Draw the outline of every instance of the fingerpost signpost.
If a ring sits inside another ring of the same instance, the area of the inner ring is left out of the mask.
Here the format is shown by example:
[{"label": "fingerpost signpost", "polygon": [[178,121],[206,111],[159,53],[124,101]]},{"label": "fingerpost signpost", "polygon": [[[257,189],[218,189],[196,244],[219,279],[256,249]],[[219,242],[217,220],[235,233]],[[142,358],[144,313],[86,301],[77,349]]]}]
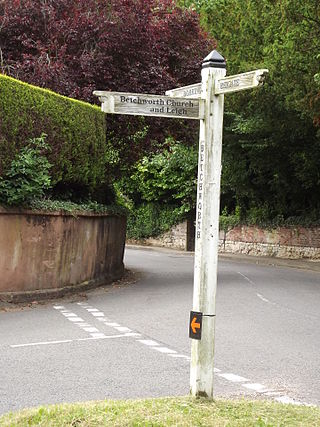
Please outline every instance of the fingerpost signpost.
[{"label": "fingerpost signpost", "polygon": [[193,309],[190,314],[189,329],[189,335],[192,339],[190,377],[190,387],[192,395],[213,398],[214,354],[215,326],[215,304],[217,281],[220,193],[220,188],[224,94],[250,89],[262,85],[268,70],[262,69],[226,77],[226,64],[224,59],[215,49],[203,61],[202,66],[201,83],[168,90],[164,96],[156,95],[101,91],[92,92],[100,98],[102,111],[113,114],[123,114],[192,119],[200,121],[196,222],[193,303]]}]

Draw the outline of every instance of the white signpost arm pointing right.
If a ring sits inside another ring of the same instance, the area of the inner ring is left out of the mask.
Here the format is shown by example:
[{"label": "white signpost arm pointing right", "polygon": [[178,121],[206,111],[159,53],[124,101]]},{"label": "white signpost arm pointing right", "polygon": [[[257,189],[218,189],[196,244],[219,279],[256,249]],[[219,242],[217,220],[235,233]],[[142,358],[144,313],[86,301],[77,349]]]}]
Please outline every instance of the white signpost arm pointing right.
[{"label": "white signpost arm pointing right", "polygon": [[192,340],[190,381],[191,393],[195,396],[213,397],[214,356],[215,314],[215,302],[217,282],[217,274],[219,227],[220,187],[224,95],[215,95],[215,81],[226,76],[226,64],[223,57],[217,51],[213,51],[204,60],[202,70],[202,97],[206,99],[205,119],[200,121],[200,129],[197,200],[196,225],[193,310],[203,313],[202,324],[202,335],[201,340]]}]

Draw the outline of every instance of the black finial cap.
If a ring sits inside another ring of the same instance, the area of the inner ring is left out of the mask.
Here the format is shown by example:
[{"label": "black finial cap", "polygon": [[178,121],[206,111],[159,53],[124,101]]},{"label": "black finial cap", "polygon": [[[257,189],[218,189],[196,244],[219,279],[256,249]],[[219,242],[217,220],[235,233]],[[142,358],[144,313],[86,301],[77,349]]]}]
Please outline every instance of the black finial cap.
[{"label": "black finial cap", "polygon": [[226,63],[224,57],[223,57],[215,50],[214,50],[203,60],[202,64],[202,68],[212,67],[213,68],[226,68]]}]

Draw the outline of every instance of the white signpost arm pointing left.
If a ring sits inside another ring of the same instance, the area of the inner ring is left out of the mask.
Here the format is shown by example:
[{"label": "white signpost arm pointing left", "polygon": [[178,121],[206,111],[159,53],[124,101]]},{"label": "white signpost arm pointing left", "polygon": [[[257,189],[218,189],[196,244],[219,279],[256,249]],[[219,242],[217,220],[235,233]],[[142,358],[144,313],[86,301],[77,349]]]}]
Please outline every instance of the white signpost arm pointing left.
[{"label": "white signpost arm pointing left", "polygon": [[213,397],[214,353],[215,313],[215,302],[217,282],[218,245],[219,231],[220,182],[221,170],[222,136],[224,99],[224,95],[214,96],[215,86],[215,80],[224,77],[226,73],[226,65],[223,57],[218,52],[214,51],[204,59],[202,70],[202,96],[206,101],[205,117],[200,122],[198,178],[196,225],[193,310],[203,314],[201,340],[192,340],[190,382],[191,395]]}]

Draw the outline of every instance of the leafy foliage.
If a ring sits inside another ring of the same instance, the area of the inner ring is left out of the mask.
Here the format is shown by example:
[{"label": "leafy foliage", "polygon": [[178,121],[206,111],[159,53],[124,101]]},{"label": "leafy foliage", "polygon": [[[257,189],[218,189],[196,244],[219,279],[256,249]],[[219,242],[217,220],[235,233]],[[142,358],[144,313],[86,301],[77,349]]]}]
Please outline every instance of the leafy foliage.
[{"label": "leafy foliage", "polygon": [[197,149],[193,147],[188,147],[168,137],[166,141],[166,147],[155,154],[143,157],[140,161],[136,163],[130,176],[124,176],[116,185],[121,200],[128,208],[129,212],[127,230],[128,237],[138,239],[158,235],[168,230],[174,225],[185,219],[194,209],[196,194],[197,156]]},{"label": "leafy foliage", "polygon": [[76,216],[80,212],[92,213],[99,214],[107,214],[105,213],[116,215],[125,216],[128,212],[126,208],[115,204],[111,205],[107,205],[101,204],[95,201],[90,201],[79,203],[61,200],[57,200],[45,197],[37,198],[31,200],[27,207],[33,210],[58,211],[68,212]]},{"label": "leafy foliage", "polygon": [[51,186],[51,180],[49,172],[52,165],[49,162],[44,152],[49,150],[49,146],[45,142],[45,134],[42,134],[41,137],[30,140],[28,145],[22,148],[12,161],[9,169],[5,174],[4,178],[0,178],[0,201],[5,204],[10,205],[23,205],[30,204],[34,199],[42,197]]},{"label": "leafy foliage", "polygon": [[200,0],[192,4],[202,13],[202,20],[213,36],[217,38],[220,52],[227,58],[228,75],[260,68],[269,68],[270,74],[264,87],[256,91],[249,91],[226,96],[226,114],[224,138],[222,187],[222,207],[226,207],[229,212],[233,212],[238,206],[242,220],[265,221],[274,219],[307,216],[314,219],[319,218],[320,206],[320,134],[319,130],[320,106],[320,96],[318,80],[319,70],[320,35],[320,3],[316,0],[309,0],[302,2],[295,0],[278,0],[271,2],[267,0]]},{"label": "leafy foliage", "polygon": [[181,220],[175,209],[175,206],[169,205],[165,205],[154,202],[143,203],[129,210],[127,225],[127,237],[131,239],[141,239],[159,235],[164,232],[168,231],[171,227]]},{"label": "leafy foliage", "polygon": [[[99,102],[92,95],[93,90],[110,90],[146,93],[162,93],[167,89],[200,81],[201,61],[216,44],[200,27],[198,15],[194,12],[178,7],[173,0],[25,0],[14,1],[4,0],[0,2],[0,65],[3,72],[33,84],[51,89],[63,95],[91,102]],[[112,141],[114,159],[121,159],[121,164],[132,164],[145,153],[157,148],[171,134],[192,145],[196,137],[197,127],[194,123],[172,120],[117,117],[108,117],[108,140]],[[138,144],[130,145],[130,137],[146,129],[148,131]],[[119,172],[120,161],[114,163],[113,173]]]},{"label": "leafy foliage", "polygon": [[186,213],[193,209],[195,204],[196,192],[197,158],[197,150],[193,147],[188,147],[180,143],[176,142],[170,138],[166,140],[167,147],[154,155],[146,156],[140,161],[136,163],[135,167],[131,176],[122,178],[120,182],[120,190],[132,200],[135,206],[148,202],[154,202],[162,204],[174,206],[177,215]]},{"label": "leafy foliage", "polygon": [[86,198],[90,196],[102,201],[114,198],[108,187],[112,178],[107,166],[112,162],[112,150],[106,142],[106,131],[104,115],[99,108],[79,101],[69,99],[49,91],[26,84],[9,77],[0,75],[0,177],[5,175],[14,157],[25,145],[30,138],[35,138],[43,132],[47,134],[46,142],[51,147],[48,156],[49,162],[52,166],[51,171],[53,193],[57,195],[68,194],[68,198]]}]

